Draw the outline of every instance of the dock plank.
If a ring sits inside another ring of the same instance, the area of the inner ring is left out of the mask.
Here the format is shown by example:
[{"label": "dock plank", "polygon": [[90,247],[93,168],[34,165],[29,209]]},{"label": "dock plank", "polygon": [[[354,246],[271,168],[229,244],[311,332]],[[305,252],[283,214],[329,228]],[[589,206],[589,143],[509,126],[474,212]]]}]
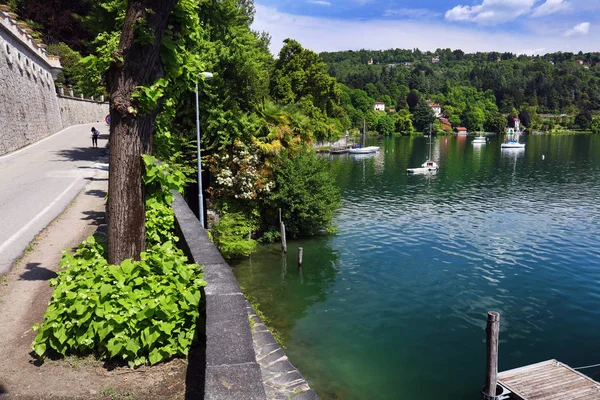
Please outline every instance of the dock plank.
[{"label": "dock plank", "polygon": [[600,400],[600,384],[566,365],[555,360],[549,360],[543,362],[502,372],[498,376],[499,384],[512,391],[514,396],[520,400]]}]

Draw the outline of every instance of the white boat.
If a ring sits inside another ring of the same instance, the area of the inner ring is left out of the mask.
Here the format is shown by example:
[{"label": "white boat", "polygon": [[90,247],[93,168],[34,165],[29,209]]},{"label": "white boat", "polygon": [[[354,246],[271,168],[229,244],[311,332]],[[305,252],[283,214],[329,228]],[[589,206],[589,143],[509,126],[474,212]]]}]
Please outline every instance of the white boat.
[{"label": "white boat", "polygon": [[351,154],[366,154],[375,153],[378,149],[377,147],[377,150],[371,147],[366,147],[362,148],[352,148],[348,149],[348,153]]},{"label": "white boat", "polygon": [[[439,165],[431,159],[427,159],[419,168],[408,168],[407,171],[408,174],[431,174],[436,173],[439,169]],[[432,138],[430,137],[429,157],[431,157],[431,152]]]},{"label": "white boat", "polygon": [[475,137],[472,142],[472,144],[486,144],[487,142],[487,138],[484,136],[480,134],[480,136]]},{"label": "white boat", "polygon": [[412,174],[427,174],[436,173],[439,169],[439,168],[438,164],[431,160],[427,160],[418,168],[409,168],[407,169],[407,173]]},{"label": "white boat", "polygon": [[501,144],[501,149],[524,149],[525,147],[525,143],[521,143],[519,140],[520,135],[520,131],[515,131],[514,133],[512,129],[510,129],[507,137],[504,143]]},{"label": "white boat", "polygon": [[378,146],[369,146],[365,148],[370,149],[374,152],[378,152],[380,149],[380,147]]}]

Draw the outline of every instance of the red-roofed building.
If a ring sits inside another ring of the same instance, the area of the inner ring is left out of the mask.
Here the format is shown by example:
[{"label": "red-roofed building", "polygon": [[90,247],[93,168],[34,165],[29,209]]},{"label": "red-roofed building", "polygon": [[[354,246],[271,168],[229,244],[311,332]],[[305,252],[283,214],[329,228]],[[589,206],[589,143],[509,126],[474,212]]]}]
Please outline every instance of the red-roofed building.
[{"label": "red-roofed building", "polygon": [[375,102],[374,106],[374,110],[377,111],[385,111],[385,103],[381,102]]},{"label": "red-roofed building", "polygon": [[441,106],[440,104],[434,103],[430,100],[426,100],[427,104],[431,107],[434,113],[436,118],[442,117]]},{"label": "red-roofed building", "polygon": [[457,130],[457,134],[460,135],[466,135],[468,134],[467,129],[468,128],[462,127],[457,127],[456,130]]},{"label": "red-roofed building", "polygon": [[452,127],[451,124],[447,118],[443,117],[440,117],[438,118],[441,124],[441,126],[443,130],[448,132],[452,131]]}]

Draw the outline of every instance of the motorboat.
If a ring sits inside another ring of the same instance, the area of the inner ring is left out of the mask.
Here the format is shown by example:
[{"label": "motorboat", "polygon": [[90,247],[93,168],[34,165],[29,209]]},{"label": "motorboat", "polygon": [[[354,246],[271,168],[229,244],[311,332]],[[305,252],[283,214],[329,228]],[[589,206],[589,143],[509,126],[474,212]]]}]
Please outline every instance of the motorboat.
[{"label": "motorboat", "polygon": [[427,160],[418,168],[408,168],[407,171],[408,174],[427,174],[436,173],[439,169],[439,168],[438,164],[431,160]]},{"label": "motorboat", "polygon": [[378,149],[377,147],[377,150],[371,147],[366,147],[362,148],[352,148],[348,149],[348,153],[351,154],[366,154],[375,153]]},{"label": "motorboat", "polygon": [[519,141],[515,140],[508,140],[501,144],[501,149],[524,149],[525,147],[525,143],[520,143]]},{"label": "motorboat", "polygon": [[484,136],[480,135],[480,136],[475,137],[472,142],[472,144],[486,144],[487,142],[487,138]]},{"label": "motorboat", "polygon": [[519,140],[520,135],[520,131],[518,130],[513,132],[513,131],[514,130],[510,129],[509,133],[504,143],[501,144],[501,149],[524,149],[525,147],[525,143],[521,143]]}]

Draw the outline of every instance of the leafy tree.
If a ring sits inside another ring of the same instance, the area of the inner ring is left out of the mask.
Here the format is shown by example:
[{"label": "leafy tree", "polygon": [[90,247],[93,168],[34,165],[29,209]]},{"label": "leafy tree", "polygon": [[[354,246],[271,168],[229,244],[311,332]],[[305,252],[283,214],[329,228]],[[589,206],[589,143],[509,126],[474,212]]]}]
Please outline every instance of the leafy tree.
[{"label": "leafy tree", "polygon": [[285,222],[287,230],[292,238],[317,234],[322,229],[332,230],[333,215],[340,203],[340,193],[336,186],[327,162],[317,157],[313,151],[305,149],[297,152],[290,152],[284,149],[272,172],[275,178],[275,187],[267,201],[267,209],[274,210],[282,207],[282,217]]},{"label": "leafy tree", "polygon": [[406,103],[407,103],[410,110],[414,110],[415,107],[419,104],[420,98],[418,91],[414,90],[411,90],[408,94],[406,98]]},{"label": "leafy tree", "polygon": [[416,130],[422,132],[427,128],[428,130],[430,124],[434,122],[435,118],[434,112],[425,100],[421,99],[418,104],[414,108],[413,116],[414,120],[414,126]]},{"label": "leafy tree", "polygon": [[591,112],[587,111],[584,111],[576,116],[575,118],[575,122],[579,127],[580,129],[585,130],[590,130],[592,126],[592,117]]},{"label": "leafy tree", "polygon": [[129,4],[124,23],[119,46],[109,72],[109,80],[111,104],[111,140],[108,211],[110,216],[108,224],[108,261],[112,264],[119,264],[124,260],[130,258],[138,260],[145,247],[145,207],[142,180],[142,168],[141,155],[151,151],[151,139],[158,110],[156,103],[142,109],[134,97],[139,87],[149,86],[157,81],[162,75],[164,70],[160,61],[159,52],[169,16],[177,0],[140,0]]},{"label": "leafy tree", "polygon": [[504,133],[505,129],[507,126],[507,122],[506,118],[499,113],[496,113],[491,119],[487,121],[486,129],[492,132],[499,133]]},{"label": "leafy tree", "polygon": [[404,134],[409,135],[413,133],[414,131],[412,120],[413,117],[408,110],[402,109],[395,113],[393,116],[395,123],[395,131]]},{"label": "leafy tree", "polygon": [[592,128],[590,128],[593,133],[598,134],[600,133],[600,118],[595,118],[592,120],[591,127]]},{"label": "leafy tree", "polygon": [[393,119],[389,114],[385,113],[382,114],[378,116],[377,129],[376,129],[379,134],[386,135],[390,135],[394,132],[395,128],[394,120]]},{"label": "leafy tree", "polygon": [[468,130],[472,132],[477,131],[482,127],[486,120],[484,112],[480,108],[476,107],[473,107],[466,111],[464,119],[465,124]]}]

